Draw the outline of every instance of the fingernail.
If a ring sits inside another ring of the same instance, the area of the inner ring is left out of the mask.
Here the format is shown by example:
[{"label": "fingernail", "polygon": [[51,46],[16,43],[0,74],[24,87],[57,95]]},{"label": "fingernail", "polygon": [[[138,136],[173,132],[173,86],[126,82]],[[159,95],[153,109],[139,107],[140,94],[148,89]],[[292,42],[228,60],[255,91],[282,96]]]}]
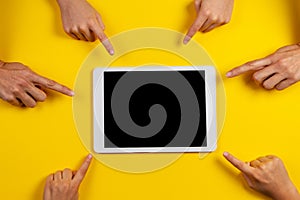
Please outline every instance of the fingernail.
[{"label": "fingernail", "polygon": [[183,41],[183,45],[184,43],[185,45],[189,42],[191,38],[188,36],[186,36]]},{"label": "fingernail", "polygon": [[70,96],[74,96],[75,94],[74,90],[73,92],[72,90],[70,93]]},{"label": "fingernail", "polygon": [[231,72],[227,72],[226,75],[227,77],[231,77],[233,73],[230,71]]},{"label": "fingernail", "polygon": [[92,154],[88,154],[87,158],[90,159],[93,157]]},{"label": "fingernail", "polygon": [[110,55],[114,55],[114,50],[110,50],[109,53]]},{"label": "fingernail", "polygon": [[223,154],[225,157],[229,155],[229,153],[225,151]]}]

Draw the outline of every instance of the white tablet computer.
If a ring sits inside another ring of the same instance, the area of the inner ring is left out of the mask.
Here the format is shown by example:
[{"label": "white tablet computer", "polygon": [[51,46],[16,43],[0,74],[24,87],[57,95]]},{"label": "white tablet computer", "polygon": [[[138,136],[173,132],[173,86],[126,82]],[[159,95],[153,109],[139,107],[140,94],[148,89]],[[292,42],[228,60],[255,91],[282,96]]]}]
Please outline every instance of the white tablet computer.
[{"label": "white tablet computer", "polygon": [[150,152],[210,152],[215,150],[216,146],[216,75],[214,67],[210,66],[174,67],[156,66],[132,67],[96,68],[93,72],[93,102],[94,124],[94,133],[93,142],[95,152],[100,153],[127,153]]}]

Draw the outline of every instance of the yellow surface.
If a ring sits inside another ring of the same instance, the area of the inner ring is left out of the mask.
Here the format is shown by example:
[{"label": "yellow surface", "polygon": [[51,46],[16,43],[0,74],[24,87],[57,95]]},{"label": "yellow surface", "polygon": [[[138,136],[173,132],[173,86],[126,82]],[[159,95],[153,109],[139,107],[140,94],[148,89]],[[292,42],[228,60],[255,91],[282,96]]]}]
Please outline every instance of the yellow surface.
[{"label": "yellow surface", "polygon": [[[300,187],[300,177],[298,149],[300,137],[298,132],[300,107],[300,83],[281,92],[264,90],[255,86],[246,75],[233,79],[224,79],[227,98],[227,115],[218,145],[218,150],[203,159],[199,159],[199,154],[185,154],[173,164],[156,172],[141,174],[133,174],[116,171],[96,161],[92,165],[88,174],[81,188],[81,199],[240,199],[263,199],[263,197],[245,188],[241,178],[235,170],[225,162],[221,155],[223,151],[227,150],[244,160],[250,160],[264,154],[275,154],[283,159],[295,184]],[[66,167],[77,168],[83,158],[88,152],[81,143],[76,130],[72,110],[72,99],[50,91],[48,100],[34,109],[22,109],[13,107],[4,102],[0,101],[0,114],[1,130],[0,139],[1,171],[0,188],[1,199],[19,200],[24,199],[41,199],[45,177],[50,173]],[[97,46],[98,42],[91,44],[71,39],[62,31],[59,10],[54,0],[40,1],[31,1],[27,0],[17,1],[0,1],[1,46],[0,57],[6,61],[19,61],[31,67],[34,71],[73,87],[78,70],[90,51]],[[222,75],[231,68],[249,60],[265,56],[281,46],[300,41],[300,15],[300,2],[292,0],[254,0],[252,1],[236,1],[232,21],[227,25],[206,34],[198,33],[195,39],[210,53]],[[134,0],[118,1],[104,0],[98,1],[90,1],[101,14],[106,25],[106,34],[111,36],[130,29],[152,26],[171,29],[184,33],[192,22],[194,15],[193,7],[190,0],[140,1]],[[137,62],[129,57],[116,63],[120,65],[132,65]],[[145,58],[141,56],[138,63],[142,65]],[[168,65],[168,59],[163,63]]]}]

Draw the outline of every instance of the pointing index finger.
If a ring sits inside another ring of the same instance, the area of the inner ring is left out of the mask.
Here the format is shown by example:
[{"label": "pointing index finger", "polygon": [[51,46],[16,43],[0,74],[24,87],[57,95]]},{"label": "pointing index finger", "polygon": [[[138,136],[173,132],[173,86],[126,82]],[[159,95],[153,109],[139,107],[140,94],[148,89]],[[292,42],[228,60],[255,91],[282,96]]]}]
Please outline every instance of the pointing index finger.
[{"label": "pointing index finger", "polygon": [[238,159],[232,155],[227,152],[224,152],[223,155],[226,159],[227,160],[235,167],[243,173],[247,174],[251,174],[252,170],[252,168],[244,162]]},{"label": "pointing index finger", "polygon": [[226,76],[230,78],[233,77],[237,76],[244,73],[255,70],[258,70],[264,68],[264,67],[269,65],[273,63],[272,62],[270,58],[266,57],[266,58],[261,59],[249,62],[242,65],[238,67],[234,68],[228,72],[227,72]]},{"label": "pointing index finger", "polygon": [[70,89],[69,88],[54,81],[44,77],[40,76],[36,74],[33,78],[34,85],[35,84],[40,85],[44,87],[49,89],[54,90],[63,94],[70,96],[74,96],[74,92]]},{"label": "pointing index finger", "polygon": [[202,26],[203,26],[204,22],[208,19],[203,16],[204,15],[199,14],[187,33],[183,41],[184,44],[187,44],[191,39],[199,30]]},{"label": "pointing index finger", "polygon": [[87,172],[89,167],[92,160],[92,156],[90,153],[85,159],[81,166],[76,173],[74,177],[74,179],[75,183],[79,186],[84,178]]},{"label": "pointing index finger", "polygon": [[100,29],[100,23],[99,26],[95,27],[91,27],[92,31],[96,34],[98,38],[105,48],[110,55],[114,55],[114,49],[111,43],[108,38],[103,31],[103,30]]}]

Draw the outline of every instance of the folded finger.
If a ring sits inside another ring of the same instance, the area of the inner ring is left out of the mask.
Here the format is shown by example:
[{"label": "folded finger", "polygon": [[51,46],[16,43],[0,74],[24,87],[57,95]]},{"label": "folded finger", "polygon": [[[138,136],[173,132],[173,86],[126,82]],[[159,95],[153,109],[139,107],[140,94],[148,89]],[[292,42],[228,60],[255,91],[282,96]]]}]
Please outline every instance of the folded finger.
[{"label": "folded finger", "polygon": [[210,31],[216,28],[217,26],[217,24],[212,24],[212,25],[207,28],[207,29],[203,31],[205,33]]},{"label": "folded finger", "polygon": [[24,106],[32,108],[36,106],[36,102],[33,98],[32,96],[25,92],[21,92],[23,93],[19,93],[17,96],[17,100],[19,99],[24,105]]},{"label": "folded finger", "polygon": [[74,35],[80,40],[87,41],[87,40],[83,34],[81,34],[80,30],[75,30],[70,33]]},{"label": "folded finger", "polygon": [[72,32],[66,32],[69,36],[76,40],[80,40],[81,39],[77,37],[77,35]]},{"label": "folded finger", "polygon": [[272,76],[276,75],[277,71],[276,67],[273,65],[269,65],[271,66],[268,66],[254,73],[253,76],[254,81],[258,84],[264,84],[262,83],[266,81],[266,80],[271,78]]},{"label": "folded finger", "polygon": [[250,162],[250,166],[252,167],[256,167],[260,165],[262,163],[258,160],[254,160]]},{"label": "folded finger", "polygon": [[212,20],[208,18],[205,22],[201,27],[199,30],[201,32],[205,32],[206,29],[212,25],[216,23]]},{"label": "folded finger", "polygon": [[265,157],[259,157],[255,160],[257,160],[261,162],[266,162],[270,160],[269,158]]},{"label": "folded finger", "polygon": [[63,179],[71,180],[73,176],[72,171],[72,170],[66,168],[66,169],[63,170],[62,175]]},{"label": "folded finger", "polygon": [[54,180],[54,174],[50,174],[46,179],[46,183],[48,183]]},{"label": "folded finger", "polygon": [[37,88],[38,87],[33,86],[28,88],[27,87],[26,91],[33,99],[37,101],[42,102],[46,100],[47,96],[42,90]]},{"label": "folded finger", "polygon": [[2,98],[5,102],[6,101],[12,105],[20,107],[22,107],[24,104],[15,97],[13,96],[10,98],[4,98],[6,97]]},{"label": "folded finger", "polygon": [[282,90],[290,86],[295,83],[296,83],[296,81],[291,79],[287,79],[285,80],[284,80],[277,84],[276,87],[277,90]]},{"label": "folded finger", "polygon": [[264,88],[269,90],[272,89],[282,81],[286,78],[284,77],[280,74],[276,73],[278,74],[275,74],[267,79],[262,83],[262,85]]},{"label": "folded finger", "polygon": [[61,180],[62,178],[62,171],[57,171],[54,175],[54,180]]},{"label": "folded finger", "polygon": [[87,40],[85,41],[90,41],[91,42],[95,41],[95,38],[94,38],[92,33],[91,33],[90,29],[86,27],[87,28],[80,28],[79,30],[81,34],[82,36],[83,34],[83,37]]}]

